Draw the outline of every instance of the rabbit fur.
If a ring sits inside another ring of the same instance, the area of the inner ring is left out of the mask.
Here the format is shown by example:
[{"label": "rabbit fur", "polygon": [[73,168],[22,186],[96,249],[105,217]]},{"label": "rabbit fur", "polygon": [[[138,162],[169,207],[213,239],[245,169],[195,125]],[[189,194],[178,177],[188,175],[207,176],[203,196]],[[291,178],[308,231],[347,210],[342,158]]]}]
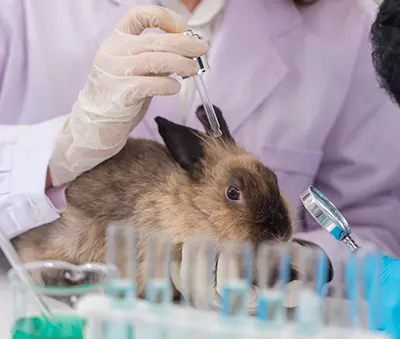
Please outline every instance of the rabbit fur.
[{"label": "rabbit fur", "polygon": [[[201,105],[195,113],[205,129],[205,133],[172,122],[162,117],[154,118],[165,145],[151,140],[130,138],[120,152],[91,170],[83,174],[70,184],[66,190],[66,206],[58,220],[27,232],[12,240],[23,262],[46,260],[60,260],[75,264],[91,262],[104,263],[106,256],[106,229],[110,224],[135,226],[138,238],[138,295],[144,297],[144,248],[147,237],[153,232],[164,232],[170,237],[178,252],[186,237],[196,235],[207,235],[215,237],[218,242],[231,239],[249,240],[256,246],[264,240],[291,242],[295,246],[317,246],[311,243],[301,242],[292,238],[293,229],[288,205],[279,188],[276,175],[257,158],[238,145],[231,135],[221,111],[215,107],[223,135],[217,138],[213,137],[204,109]],[[60,275],[42,274],[43,281],[48,284],[71,284]],[[233,200],[227,197],[227,189],[233,187]],[[331,265],[328,279],[332,279]],[[124,260],[122,253],[120,259]]]}]

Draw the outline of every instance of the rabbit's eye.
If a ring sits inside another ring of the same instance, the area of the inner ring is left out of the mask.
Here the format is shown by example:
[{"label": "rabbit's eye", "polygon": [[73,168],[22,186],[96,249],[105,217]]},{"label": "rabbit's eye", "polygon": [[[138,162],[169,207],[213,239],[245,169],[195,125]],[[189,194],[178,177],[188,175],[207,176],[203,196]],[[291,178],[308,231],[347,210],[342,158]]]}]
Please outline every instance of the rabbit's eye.
[{"label": "rabbit's eye", "polygon": [[226,198],[232,201],[236,201],[240,200],[241,196],[241,192],[240,191],[237,187],[231,186],[229,186],[226,191]]}]

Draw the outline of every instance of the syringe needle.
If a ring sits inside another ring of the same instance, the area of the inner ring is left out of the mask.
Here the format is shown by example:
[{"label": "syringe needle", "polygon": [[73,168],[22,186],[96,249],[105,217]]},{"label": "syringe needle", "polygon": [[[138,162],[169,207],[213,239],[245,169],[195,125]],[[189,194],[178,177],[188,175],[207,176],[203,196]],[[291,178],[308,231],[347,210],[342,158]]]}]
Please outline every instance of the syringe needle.
[{"label": "syringe needle", "polygon": [[214,109],[209,100],[205,86],[203,80],[200,75],[199,75],[194,76],[194,77],[198,91],[206,113],[212,131],[215,137],[220,137],[222,134],[220,127],[219,122]]}]

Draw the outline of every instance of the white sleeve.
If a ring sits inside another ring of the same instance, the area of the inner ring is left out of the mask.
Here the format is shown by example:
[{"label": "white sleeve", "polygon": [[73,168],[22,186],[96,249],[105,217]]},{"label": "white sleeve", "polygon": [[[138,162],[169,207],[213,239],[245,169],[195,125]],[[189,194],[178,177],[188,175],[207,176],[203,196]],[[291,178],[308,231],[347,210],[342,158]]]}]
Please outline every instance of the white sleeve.
[{"label": "white sleeve", "polygon": [[20,126],[0,125],[0,228],[10,239],[31,229],[58,219],[60,210],[64,207],[62,202],[58,204],[56,200],[64,195],[64,187],[58,188],[50,194],[45,191],[46,177],[48,165],[57,134],[66,116],[62,116],[38,124],[27,126]]}]

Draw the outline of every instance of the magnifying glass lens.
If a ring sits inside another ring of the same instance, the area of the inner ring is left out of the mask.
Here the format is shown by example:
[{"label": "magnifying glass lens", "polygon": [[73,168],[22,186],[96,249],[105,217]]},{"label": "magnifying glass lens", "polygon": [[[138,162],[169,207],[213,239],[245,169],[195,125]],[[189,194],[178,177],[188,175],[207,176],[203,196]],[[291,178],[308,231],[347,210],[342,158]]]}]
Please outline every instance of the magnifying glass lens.
[{"label": "magnifying glass lens", "polygon": [[322,193],[316,188],[311,186],[302,194],[301,198],[305,208],[320,225],[320,226],[324,228],[331,233],[335,233],[336,238],[341,238],[349,235],[351,231],[347,221],[332,202]]}]

